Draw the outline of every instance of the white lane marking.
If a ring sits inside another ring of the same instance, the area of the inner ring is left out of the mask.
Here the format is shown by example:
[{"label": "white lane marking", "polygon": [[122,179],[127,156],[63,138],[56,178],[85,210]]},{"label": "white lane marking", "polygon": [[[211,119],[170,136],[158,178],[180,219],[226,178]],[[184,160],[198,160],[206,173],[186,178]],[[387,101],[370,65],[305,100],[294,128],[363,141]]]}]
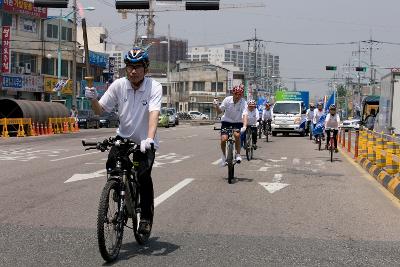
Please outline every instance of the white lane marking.
[{"label": "white lane marking", "polygon": [[104,165],[104,163],[100,162],[102,163],[93,163],[89,162],[84,164],[89,165]]},{"label": "white lane marking", "polygon": [[212,165],[218,165],[221,161],[221,159],[219,159],[213,162],[212,161]]},{"label": "white lane marking", "polygon": [[310,165],[312,163],[310,161],[306,161],[305,163],[306,165]]},{"label": "white lane marking", "polygon": [[75,174],[70,178],[63,183],[65,183],[74,182],[82,180],[92,179],[93,178],[101,177],[105,176],[106,169],[102,169],[100,170],[92,173],[82,174]]},{"label": "white lane marking", "polygon": [[300,163],[300,159],[296,158],[293,159],[293,164],[295,165],[299,165]]},{"label": "white lane marking", "polygon": [[191,178],[188,178],[183,180],[156,198],[154,200],[154,207],[156,207],[174,194],[190,183],[195,179]]},{"label": "white lane marking", "polygon": [[275,163],[283,161],[282,159],[278,160],[272,159],[268,159],[268,161]]},{"label": "white lane marking", "polygon": [[263,171],[264,172],[268,171],[269,168],[272,168],[270,167],[262,167],[257,171]]},{"label": "white lane marking", "polygon": [[273,178],[273,183],[279,183],[282,179],[282,174],[275,174]]},{"label": "white lane marking", "polygon": [[282,160],[287,160],[287,157],[281,157]]},{"label": "white lane marking", "polygon": [[63,158],[61,158],[50,160],[52,162],[59,161],[67,159],[74,158],[78,157],[85,156],[98,153],[102,153],[99,151],[94,152],[88,153],[76,155]]},{"label": "white lane marking", "polygon": [[288,186],[289,186],[289,184],[279,183],[272,183],[260,182],[259,184],[265,188],[268,192],[272,194]]}]

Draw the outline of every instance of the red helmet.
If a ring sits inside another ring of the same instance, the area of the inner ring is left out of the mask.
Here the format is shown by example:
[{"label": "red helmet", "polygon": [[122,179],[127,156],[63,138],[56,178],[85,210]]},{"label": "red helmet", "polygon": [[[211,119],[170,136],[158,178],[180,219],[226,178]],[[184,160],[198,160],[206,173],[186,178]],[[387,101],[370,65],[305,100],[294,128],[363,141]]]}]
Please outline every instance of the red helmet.
[{"label": "red helmet", "polygon": [[256,104],[255,100],[249,100],[248,105],[250,107],[256,107]]},{"label": "red helmet", "polygon": [[234,94],[239,93],[242,95],[243,95],[244,91],[244,86],[242,85],[238,85],[240,86],[235,86],[232,91]]}]

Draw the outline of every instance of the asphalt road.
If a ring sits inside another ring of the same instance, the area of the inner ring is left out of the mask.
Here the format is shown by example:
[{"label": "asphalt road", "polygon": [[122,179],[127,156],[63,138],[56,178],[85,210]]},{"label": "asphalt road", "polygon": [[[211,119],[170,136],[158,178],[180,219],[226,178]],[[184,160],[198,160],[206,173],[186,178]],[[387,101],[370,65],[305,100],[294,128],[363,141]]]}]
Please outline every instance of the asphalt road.
[{"label": "asphalt road", "polygon": [[[137,245],[130,230],[126,228],[121,253],[115,266],[336,266],[400,266],[400,223],[399,202],[386,193],[382,187],[341,153],[335,155],[335,162],[331,163],[328,152],[320,150],[305,137],[274,137],[270,143],[260,142],[254,160],[236,165],[235,173],[237,178],[232,186],[226,182],[227,169],[217,166],[220,153],[218,146],[219,133],[210,126],[193,127],[182,125],[177,127],[159,130],[162,142],[156,158],[153,176],[157,206],[155,210],[155,221],[150,242],[145,246]],[[100,140],[114,134],[114,129],[100,129],[65,135],[0,139],[0,266],[100,266],[104,264],[97,247],[96,226],[97,207],[101,190],[105,182],[104,169],[107,154],[93,151],[84,151],[79,140]],[[169,193],[176,184],[182,185],[180,189]],[[157,198],[166,192],[168,198]]]}]

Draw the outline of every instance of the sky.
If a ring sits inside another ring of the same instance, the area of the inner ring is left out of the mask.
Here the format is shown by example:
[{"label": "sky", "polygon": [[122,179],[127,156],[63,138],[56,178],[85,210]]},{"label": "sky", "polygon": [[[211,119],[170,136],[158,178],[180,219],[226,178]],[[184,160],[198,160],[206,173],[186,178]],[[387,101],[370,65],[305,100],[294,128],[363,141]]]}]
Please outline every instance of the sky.
[{"label": "sky", "polygon": [[[252,8],[233,8],[207,12],[201,11],[156,12],[155,23],[155,35],[166,35],[169,23],[171,28],[171,36],[189,40],[189,46],[226,43],[244,40],[254,37],[254,30],[257,29],[257,37],[262,40],[295,43],[344,43],[355,42],[355,44],[339,45],[320,45],[314,46],[267,43],[267,51],[279,55],[281,75],[284,83],[289,89],[293,88],[295,80],[297,89],[310,90],[313,95],[321,96],[326,94],[328,90],[328,79],[333,78],[334,72],[325,71],[325,65],[334,65],[338,67],[338,73],[340,77],[349,75],[355,79],[357,74],[354,70],[349,72],[344,66],[349,63],[354,66],[358,65],[358,56],[351,52],[358,50],[358,42],[370,39],[400,44],[399,15],[400,1],[396,0],[285,0],[234,0],[221,0],[221,6],[234,5],[257,4],[264,4],[264,7]],[[95,11],[85,12],[88,25],[93,26],[103,25],[108,29],[111,42],[131,45],[135,31],[135,14],[128,14],[128,19],[123,19],[114,8],[114,0],[79,0],[84,7],[95,6]],[[376,44],[373,50],[373,64],[380,66],[377,70],[378,78],[390,71],[383,67],[395,67],[400,66],[400,45],[386,44]],[[362,67],[370,63],[369,51],[363,49],[366,53],[361,54]],[[175,4],[163,6],[159,2],[155,10],[173,9]],[[145,27],[141,26],[141,34],[145,35]],[[368,44],[362,43],[361,48],[367,48]]]}]

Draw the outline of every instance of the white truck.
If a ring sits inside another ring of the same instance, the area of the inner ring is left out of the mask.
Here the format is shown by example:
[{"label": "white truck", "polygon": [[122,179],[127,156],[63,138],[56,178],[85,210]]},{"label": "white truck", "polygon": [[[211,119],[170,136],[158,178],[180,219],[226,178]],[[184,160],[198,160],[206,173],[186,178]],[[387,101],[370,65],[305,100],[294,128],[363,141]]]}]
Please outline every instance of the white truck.
[{"label": "white truck", "polygon": [[376,120],[375,121],[374,130],[378,132],[383,132],[388,134],[395,133],[396,135],[400,135],[400,68],[390,70],[392,72],[381,78],[381,91],[379,103],[379,108]]},{"label": "white truck", "polygon": [[279,133],[287,134],[292,133],[297,133],[304,137],[305,133],[305,129],[300,127],[303,120],[306,115],[306,109],[303,101],[291,101],[281,100],[283,101],[278,101],[273,105],[272,112],[272,121],[271,125],[272,131],[272,135],[275,136]]}]

